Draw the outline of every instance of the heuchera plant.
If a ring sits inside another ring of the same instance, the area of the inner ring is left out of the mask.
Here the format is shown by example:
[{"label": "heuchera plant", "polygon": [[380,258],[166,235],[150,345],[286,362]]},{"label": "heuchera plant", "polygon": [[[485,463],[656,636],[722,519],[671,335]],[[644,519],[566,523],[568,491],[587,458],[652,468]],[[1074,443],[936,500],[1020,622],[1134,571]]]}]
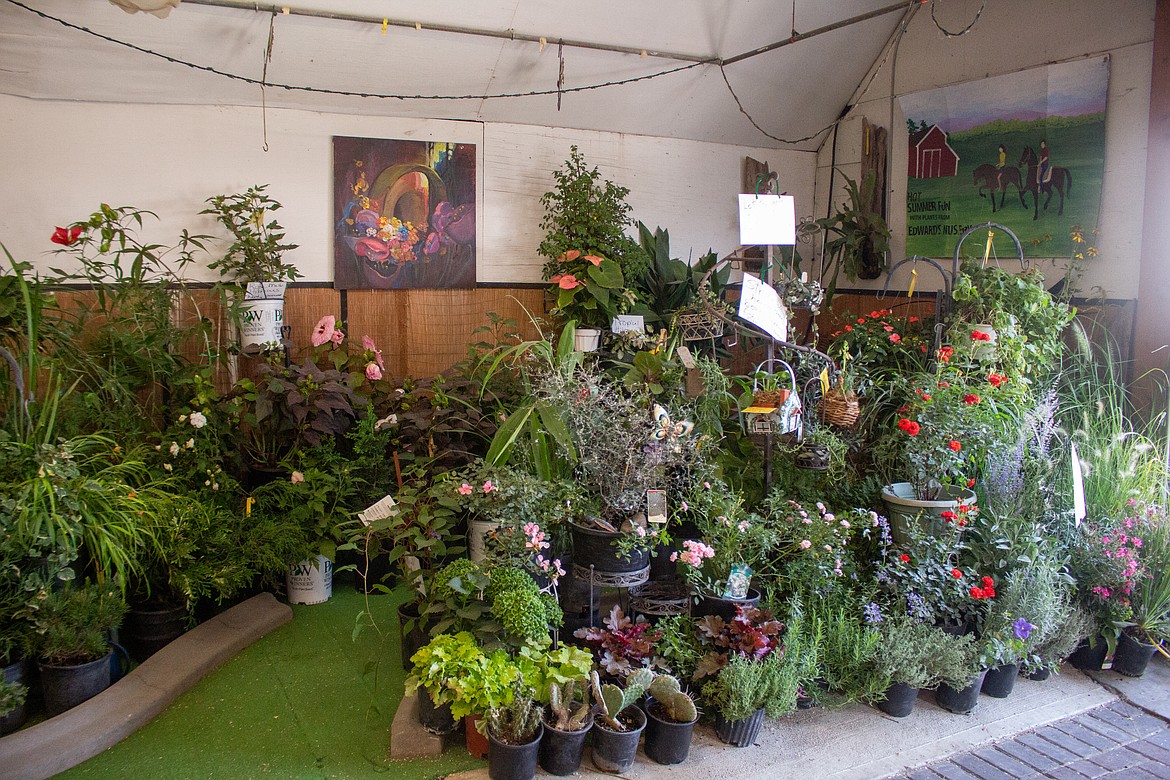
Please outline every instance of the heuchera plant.
[{"label": "heuchera plant", "polygon": [[727,622],[720,616],[708,615],[698,622],[698,635],[700,642],[708,651],[699,663],[694,674],[696,680],[716,674],[728,664],[733,656],[760,659],[782,647],[780,636],[784,629],[784,624],[776,620],[770,611],[753,607],[738,606],[736,617]]},{"label": "heuchera plant", "polygon": [[645,668],[659,663],[654,654],[654,646],[661,633],[641,616],[635,622],[626,616],[619,605],[615,605],[601,627],[590,627],[579,629],[573,635],[584,640],[591,648],[600,653],[599,664],[610,674],[623,677],[637,668]]}]

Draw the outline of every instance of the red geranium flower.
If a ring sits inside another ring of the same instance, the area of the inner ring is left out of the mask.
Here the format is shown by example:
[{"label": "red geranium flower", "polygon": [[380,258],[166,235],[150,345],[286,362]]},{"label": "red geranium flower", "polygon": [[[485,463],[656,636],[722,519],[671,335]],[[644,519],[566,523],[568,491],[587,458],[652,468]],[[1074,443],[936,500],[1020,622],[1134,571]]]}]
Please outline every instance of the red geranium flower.
[{"label": "red geranium flower", "polygon": [[917,435],[920,431],[920,425],[916,422],[910,420],[906,418],[902,418],[897,422],[897,427],[901,430],[912,436]]},{"label": "red geranium flower", "polygon": [[998,387],[1007,381],[1007,377],[1001,374],[993,373],[988,374],[988,380],[991,385]]},{"label": "red geranium flower", "polygon": [[910,557],[906,554],[902,554],[899,558],[901,562],[905,563],[910,561]]},{"label": "red geranium flower", "polygon": [[852,325],[847,325],[843,328],[845,332],[851,332],[853,328],[852,329]]},{"label": "red geranium flower", "polygon": [[78,239],[83,229],[81,225],[77,225],[69,228],[56,227],[54,232],[50,239],[51,242],[67,246],[74,244]]},{"label": "red geranium flower", "polygon": [[988,576],[983,576],[981,581],[984,586],[989,588],[994,586],[994,581],[992,577]]},{"label": "red geranium flower", "polygon": [[945,510],[940,513],[940,517],[948,522],[950,522],[956,519],[956,513],[950,510]]},{"label": "red geranium flower", "polygon": [[973,405],[978,404],[981,400],[980,396],[973,394],[968,394],[963,397],[963,402],[968,405]]},{"label": "red geranium flower", "polygon": [[962,572],[959,569],[955,568],[951,572],[952,576],[956,579],[961,579],[963,576]]},{"label": "red geranium flower", "polygon": [[951,450],[955,452],[958,452],[963,448],[960,442],[956,440],[951,440],[948,445]]},{"label": "red geranium flower", "polygon": [[980,331],[971,331],[971,339],[974,341],[982,341],[989,342],[991,339],[990,335],[984,332]]},{"label": "red geranium flower", "polygon": [[976,599],[981,599],[985,598],[984,591],[980,588],[974,585],[969,592],[972,597]]},{"label": "red geranium flower", "polygon": [[900,335],[896,333],[892,333],[889,337],[890,341],[895,344],[900,343],[901,339]]},{"label": "red geranium flower", "polygon": [[938,359],[943,362],[948,362],[953,355],[954,351],[952,347],[948,346],[942,346],[938,352]]},{"label": "red geranium flower", "polygon": [[968,482],[967,483],[967,488],[969,489],[974,487],[976,480],[973,478],[969,478]]}]

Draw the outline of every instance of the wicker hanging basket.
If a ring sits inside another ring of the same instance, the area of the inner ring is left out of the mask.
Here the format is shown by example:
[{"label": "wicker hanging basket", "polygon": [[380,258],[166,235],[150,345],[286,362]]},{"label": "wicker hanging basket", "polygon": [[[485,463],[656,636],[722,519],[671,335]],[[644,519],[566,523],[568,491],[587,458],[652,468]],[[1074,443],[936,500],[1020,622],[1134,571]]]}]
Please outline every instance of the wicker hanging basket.
[{"label": "wicker hanging basket", "polygon": [[824,422],[845,429],[852,429],[858,420],[860,412],[860,404],[857,394],[852,391],[844,391],[842,382],[838,382],[838,386],[830,388],[824,395],[819,406],[819,415]]}]

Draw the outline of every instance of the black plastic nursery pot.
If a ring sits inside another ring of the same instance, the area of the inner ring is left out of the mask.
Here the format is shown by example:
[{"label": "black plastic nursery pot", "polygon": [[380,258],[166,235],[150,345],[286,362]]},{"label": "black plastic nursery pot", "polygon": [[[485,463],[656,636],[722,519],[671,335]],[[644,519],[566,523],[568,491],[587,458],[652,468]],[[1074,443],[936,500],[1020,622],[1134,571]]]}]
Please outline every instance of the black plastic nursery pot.
[{"label": "black plastic nursery pot", "polygon": [[885,699],[877,703],[877,707],[884,713],[893,717],[905,717],[911,714],[915,705],[919,691],[919,689],[902,683],[893,683],[887,690]]},{"label": "black plastic nursery pot", "polygon": [[973,677],[969,684],[963,688],[957,689],[945,683],[940,684],[935,692],[936,702],[939,706],[953,713],[960,714],[968,714],[977,707],[980,692],[987,670],[983,670]]},{"label": "black plastic nursery pot", "polygon": [[647,720],[644,750],[647,757],[659,764],[668,765],[683,763],[688,757],[696,719],[682,724],[668,719],[663,706],[649,696],[644,710]]},{"label": "black plastic nursery pot", "polygon": [[647,722],[646,716],[639,708],[631,706],[618,717],[627,727],[627,731],[619,732],[609,729],[599,720],[595,722],[590,732],[591,738],[591,760],[595,767],[601,771],[611,773],[623,773],[633,766],[637,752],[639,740]]},{"label": "black plastic nursery pot", "polygon": [[[398,607],[397,611],[399,620],[401,660],[403,669],[409,671],[412,667],[411,658],[415,653],[429,642],[429,636],[422,624],[418,602],[408,602]],[[408,621],[415,621],[410,631],[406,631],[405,627]]]},{"label": "black plastic nursery pot", "polygon": [[623,555],[617,545],[623,535],[584,527],[576,524],[570,524],[571,535],[573,543],[573,560],[575,564],[588,569],[591,565],[596,572],[615,574],[621,574],[637,572],[647,568],[650,558],[649,551],[644,548],[633,548],[628,555]]},{"label": "black plastic nursery pot", "polygon": [[1086,638],[1068,658],[1069,663],[1079,670],[1086,671],[1100,671],[1103,667],[1108,651],[1108,646],[1104,637],[1099,635],[1091,638]]},{"label": "black plastic nursery pot", "polygon": [[564,731],[544,722],[544,734],[540,742],[538,761],[540,768],[551,775],[562,776],[573,774],[579,769],[583,756],[586,739],[593,724],[593,716],[589,715],[583,727],[576,731]]},{"label": "black plastic nursery pot", "polygon": [[1019,675],[1020,667],[1019,663],[1005,664],[989,669],[984,678],[981,688],[981,692],[993,698],[1007,698],[1014,688],[1015,682]]},{"label": "black plastic nursery pot", "polygon": [[507,744],[496,739],[489,729],[488,738],[490,746],[488,753],[488,772],[490,780],[530,780],[535,776],[540,744],[542,740],[543,726],[539,726],[536,735],[530,742],[518,745]]},{"label": "black plastic nursery pot", "polygon": [[1028,679],[1034,681],[1043,681],[1049,679],[1053,670],[1051,666],[1046,665],[1025,674]]},{"label": "black plastic nursery pot", "polygon": [[692,606],[691,615],[697,619],[709,615],[715,615],[721,617],[725,621],[729,622],[736,616],[738,607],[757,607],[761,596],[760,592],[755,589],[749,589],[746,599],[731,599],[702,594],[696,596],[696,601]]},{"label": "black plastic nursery pot", "polygon": [[436,706],[427,690],[421,688],[417,691],[418,711],[418,719],[425,731],[438,735],[445,735],[453,733],[460,724],[454,718],[451,712],[450,703]]},{"label": "black plastic nursery pot", "polygon": [[1128,634],[1122,632],[1113,658],[1112,670],[1126,676],[1133,677],[1142,677],[1157,648],[1155,644],[1143,642]]},{"label": "black plastic nursery pot", "polygon": [[715,726],[717,735],[722,742],[737,747],[747,747],[755,743],[761,730],[765,715],[765,708],[759,708],[750,718],[732,721],[725,720],[718,712],[715,717]]},{"label": "black plastic nursery pot", "polygon": [[[30,683],[31,670],[27,660],[23,659],[3,667],[3,680],[7,683],[20,683],[28,687]],[[28,716],[27,697],[25,702],[4,716],[0,716],[0,735],[12,732],[24,725]]]},{"label": "black plastic nursery pot", "polygon": [[44,663],[39,664],[46,716],[53,717],[62,713],[104,691],[111,683],[111,652],[101,658],[87,663],[77,665],[57,666]]},{"label": "black plastic nursery pot", "polygon": [[146,659],[186,632],[188,623],[188,612],[185,605],[169,606],[145,604],[129,609],[120,632],[121,639],[133,659],[140,662]]}]

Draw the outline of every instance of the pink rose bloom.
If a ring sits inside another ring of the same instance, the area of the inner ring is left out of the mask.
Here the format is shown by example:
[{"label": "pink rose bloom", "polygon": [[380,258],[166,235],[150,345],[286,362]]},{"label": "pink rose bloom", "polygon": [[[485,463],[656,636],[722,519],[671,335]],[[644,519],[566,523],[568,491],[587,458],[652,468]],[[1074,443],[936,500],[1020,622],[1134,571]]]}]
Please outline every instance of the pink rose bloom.
[{"label": "pink rose bloom", "polygon": [[463,496],[467,496],[471,495],[473,489],[468,483],[464,482],[462,485],[457,488],[457,492]]},{"label": "pink rose bloom", "polygon": [[293,471],[290,477],[290,482],[294,484],[301,483],[305,481],[303,473],[299,471]]},{"label": "pink rose bloom", "polygon": [[365,369],[365,376],[371,381],[377,381],[383,378],[382,371],[376,362],[370,362]]},{"label": "pink rose bloom", "polygon": [[809,549],[812,545],[811,541],[806,539],[800,542],[800,547],[803,549]]},{"label": "pink rose bloom", "polygon": [[313,347],[318,347],[323,345],[332,339],[335,331],[336,318],[332,315],[326,315],[319,320],[311,337],[311,343]]}]

